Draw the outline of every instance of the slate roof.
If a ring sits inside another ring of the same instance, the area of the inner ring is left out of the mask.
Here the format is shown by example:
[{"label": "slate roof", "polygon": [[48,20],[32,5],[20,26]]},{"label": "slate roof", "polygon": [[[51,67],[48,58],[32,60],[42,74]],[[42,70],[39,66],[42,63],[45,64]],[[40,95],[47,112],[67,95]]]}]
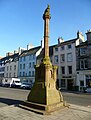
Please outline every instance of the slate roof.
[{"label": "slate roof", "polygon": [[4,58],[0,59],[0,63],[3,64],[7,63],[7,61],[8,63],[11,58],[12,61],[17,60],[18,60],[19,56],[19,53],[14,54],[9,56],[3,57]]},{"label": "slate roof", "polygon": [[78,38],[73,39],[69,40],[63,42],[56,45],[57,47],[62,45],[66,45],[71,43],[75,43]]},{"label": "slate roof", "polygon": [[28,50],[23,51],[20,55],[20,57],[26,56],[27,55],[34,54],[42,47],[40,46],[36,47],[35,47]]}]

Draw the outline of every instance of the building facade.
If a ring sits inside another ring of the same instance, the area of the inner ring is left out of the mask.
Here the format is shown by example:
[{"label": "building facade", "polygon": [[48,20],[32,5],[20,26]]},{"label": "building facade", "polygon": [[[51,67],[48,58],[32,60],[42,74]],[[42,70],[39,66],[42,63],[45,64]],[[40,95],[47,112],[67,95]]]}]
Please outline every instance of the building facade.
[{"label": "building facade", "polygon": [[35,70],[34,65],[36,65],[37,61],[37,57],[40,53],[42,49],[42,47],[40,46],[36,47],[35,47],[25,51],[21,53],[19,57],[18,72],[18,77],[20,78],[21,82],[25,82],[34,83],[35,79]]},{"label": "building facade", "polygon": [[18,63],[19,53],[14,54],[9,56],[7,56],[8,58],[6,61],[4,74],[4,78],[9,78],[7,79],[12,78],[17,78],[18,76]]},{"label": "building facade", "polygon": [[58,86],[59,87],[62,89],[64,89],[73,90],[73,89],[76,85],[76,46],[80,44],[80,43],[84,41],[84,38],[81,32],[78,32],[77,34],[77,38],[71,40],[65,41],[61,38],[58,39],[58,46],[57,44],[54,48],[53,54],[54,58],[53,64],[58,66],[57,76],[57,80]]},{"label": "building facade", "polygon": [[76,47],[77,62],[77,84],[79,87],[79,91],[83,91],[84,89],[84,87],[91,87],[91,30],[88,30],[86,34],[87,36],[87,40],[83,43]]}]

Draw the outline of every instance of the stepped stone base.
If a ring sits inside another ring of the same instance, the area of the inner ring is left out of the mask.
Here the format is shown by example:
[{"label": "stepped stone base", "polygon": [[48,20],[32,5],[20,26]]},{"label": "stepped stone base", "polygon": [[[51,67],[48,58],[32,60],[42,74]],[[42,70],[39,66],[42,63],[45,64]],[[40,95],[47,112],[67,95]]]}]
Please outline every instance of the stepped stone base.
[{"label": "stepped stone base", "polygon": [[68,103],[67,105],[66,102],[62,102],[51,105],[47,105],[39,104],[27,101],[25,101],[24,104],[18,106],[24,109],[32,111],[36,113],[38,113],[44,115],[50,114],[55,111],[69,107]]}]

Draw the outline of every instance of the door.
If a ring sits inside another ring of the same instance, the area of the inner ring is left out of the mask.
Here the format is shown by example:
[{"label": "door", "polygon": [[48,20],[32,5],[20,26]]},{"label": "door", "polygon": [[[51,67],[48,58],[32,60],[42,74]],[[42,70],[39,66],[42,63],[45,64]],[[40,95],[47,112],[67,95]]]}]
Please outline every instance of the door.
[{"label": "door", "polygon": [[67,79],[67,89],[69,90],[73,90],[73,79]]}]

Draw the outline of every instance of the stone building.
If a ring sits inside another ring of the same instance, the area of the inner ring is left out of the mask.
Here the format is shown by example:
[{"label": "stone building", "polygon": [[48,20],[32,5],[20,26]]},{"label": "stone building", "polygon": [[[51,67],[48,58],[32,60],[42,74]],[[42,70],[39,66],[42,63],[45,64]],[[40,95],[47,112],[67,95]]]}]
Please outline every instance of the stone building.
[{"label": "stone building", "polygon": [[18,77],[20,78],[21,82],[27,82],[34,83],[35,79],[35,72],[34,65],[36,65],[37,59],[37,57],[40,53],[42,49],[42,46],[37,46],[39,47],[35,47],[25,51],[21,53],[19,57],[18,72]]},{"label": "stone building", "polygon": [[61,89],[65,89],[72,90],[74,86],[75,88],[76,84],[76,46],[80,44],[80,43],[84,41],[84,38],[81,32],[78,32],[77,34],[77,38],[65,41],[61,38],[58,39],[58,44],[54,47],[53,54],[54,59],[53,64],[58,66],[57,77],[57,83],[59,83],[58,85]]},{"label": "stone building", "polygon": [[19,50],[14,50],[14,53],[9,52],[5,54],[7,55],[6,56],[0,59],[0,81],[1,83],[3,79],[17,78],[18,76],[18,62],[19,54],[23,51],[25,50],[22,48],[17,49]]},{"label": "stone building", "polygon": [[91,87],[91,30],[88,30],[86,34],[87,36],[87,40],[76,47],[77,61],[77,85],[79,86],[79,90],[82,91],[83,91],[83,88],[86,87]]}]

